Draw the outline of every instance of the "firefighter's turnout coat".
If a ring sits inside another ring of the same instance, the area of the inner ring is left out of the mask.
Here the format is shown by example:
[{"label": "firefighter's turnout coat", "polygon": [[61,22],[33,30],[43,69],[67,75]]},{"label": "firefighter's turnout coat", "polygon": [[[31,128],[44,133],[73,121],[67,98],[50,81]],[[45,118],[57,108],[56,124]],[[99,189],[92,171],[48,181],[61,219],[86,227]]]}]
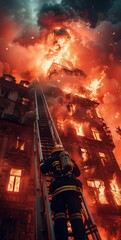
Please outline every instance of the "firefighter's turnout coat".
[{"label": "firefighter's turnout coat", "polygon": [[63,166],[63,162],[61,158],[61,153],[63,152],[58,151],[53,153],[52,153],[50,158],[42,163],[41,162],[40,168],[43,174],[44,173],[50,173],[53,177],[52,183],[50,185],[50,193],[52,196],[51,209],[53,213],[54,217],[54,223],[55,239],[58,240],[68,240],[67,218],[67,209],[68,211],[70,220],[74,237],[75,240],[84,240],[85,238],[85,232],[82,217],[81,210],[82,208],[81,203],[81,199],[80,197],[82,189],[82,183],[76,178],[80,176],[80,171],[76,163],[71,159],[70,160],[72,166],[65,168]]},{"label": "firefighter's turnout coat", "polygon": [[64,173],[62,167],[60,159],[60,151],[56,151],[58,152],[52,154],[50,158],[42,163],[41,162],[40,168],[43,174],[44,173],[50,173],[51,176],[53,176],[53,178],[52,182],[50,186],[50,194],[51,192],[52,196],[55,196],[60,193],[66,191],[76,191],[80,196],[80,192],[82,191],[82,183],[76,178],[80,176],[80,172],[79,168],[75,162],[71,158],[71,160],[73,164],[73,168],[72,172],[68,174]]}]

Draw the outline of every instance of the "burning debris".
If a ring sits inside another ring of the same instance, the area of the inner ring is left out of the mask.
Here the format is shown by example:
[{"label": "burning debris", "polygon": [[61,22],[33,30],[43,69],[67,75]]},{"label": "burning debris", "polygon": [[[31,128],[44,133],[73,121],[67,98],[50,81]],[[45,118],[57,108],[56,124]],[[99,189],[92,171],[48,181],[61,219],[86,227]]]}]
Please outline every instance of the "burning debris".
[{"label": "burning debris", "polygon": [[[57,77],[60,73],[62,77],[65,73],[65,77],[67,74],[67,76],[69,75],[70,77],[74,76],[78,77],[83,76],[81,77],[86,77],[86,74],[81,70],[77,68],[72,69],[74,68],[71,66],[69,70],[69,68],[66,68],[62,65],[55,63],[53,63],[48,71],[48,74],[47,74],[49,78],[49,79],[54,77],[55,76]],[[69,66],[69,63],[66,62],[66,66],[68,64]]]}]

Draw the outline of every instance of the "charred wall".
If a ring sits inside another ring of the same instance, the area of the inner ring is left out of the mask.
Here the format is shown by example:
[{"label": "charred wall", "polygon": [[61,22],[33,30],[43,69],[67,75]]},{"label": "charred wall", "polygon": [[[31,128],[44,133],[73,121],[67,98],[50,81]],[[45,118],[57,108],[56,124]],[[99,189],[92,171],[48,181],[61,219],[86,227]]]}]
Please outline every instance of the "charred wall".
[{"label": "charred wall", "polygon": [[20,84],[16,84],[15,79],[10,75],[5,75],[0,78],[0,238],[4,240],[5,239],[12,240],[16,239],[20,240],[27,239],[34,239],[34,213],[35,191],[34,175],[33,146],[33,108],[30,101],[30,97],[27,85],[27,81],[21,81]]}]

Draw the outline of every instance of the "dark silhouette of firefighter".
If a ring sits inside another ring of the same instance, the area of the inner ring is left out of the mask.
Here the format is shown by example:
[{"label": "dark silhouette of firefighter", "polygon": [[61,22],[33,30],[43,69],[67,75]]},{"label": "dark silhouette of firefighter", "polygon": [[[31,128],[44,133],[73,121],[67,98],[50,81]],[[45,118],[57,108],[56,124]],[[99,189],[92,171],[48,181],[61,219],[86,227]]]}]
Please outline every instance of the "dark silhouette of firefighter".
[{"label": "dark silhouette of firefighter", "polygon": [[53,180],[51,184],[50,185],[50,190],[49,190],[52,197],[51,209],[54,214],[54,225],[55,239],[58,240],[67,240],[68,238],[67,216],[67,212],[68,213],[70,221],[72,228],[73,235],[75,240],[85,240],[85,232],[81,211],[82,208],[81,203],[81,199],[80,197],[82,189],[82,183],[76,178],[80,175],[80,171],[74,160],[72,160],[69,156],[68,152],[64,150],[63,146],[59,145],[56,145],[53,150],[50,158],[40,164],[40,168],[43,174],[51,172],[52,175],[53,173]]}]

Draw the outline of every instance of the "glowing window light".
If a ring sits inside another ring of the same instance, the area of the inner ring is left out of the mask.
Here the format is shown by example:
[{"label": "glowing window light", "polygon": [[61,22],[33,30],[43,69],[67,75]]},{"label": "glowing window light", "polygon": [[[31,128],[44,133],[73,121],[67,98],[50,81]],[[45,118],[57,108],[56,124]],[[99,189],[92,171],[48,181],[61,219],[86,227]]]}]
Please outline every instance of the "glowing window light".
[{"label": "glowing window light", "polygon": [[98,130],[95,128],[93,127],[91,128],[94,139],[101,141],[103,139],[100,138],[100,134]]},{"label": "glowing window light", "polygon": [[69,105],[70,108],[68,114],[72,116],[75,112],[76,108],[76,105],[72,104]]},{"label": "glowing window light", "polygon": [[95,195],[97,196],[100,203],[103,204],[108,204],[108,202],[105,196],[105,187],[104,182],[99,180],[94,180],[96,181],[87,181],[88,186],[94,188]]},{"label": "glowing window light", "polygon": [[89,158],[87,149],[83,148],[81,148],[81,151],[82,157],[84,161],[88,160],[88,158]]},{"label": "glowing window light", "polygon": [[20,148],[20,150],[24,151],[25,147],[25,143],[23,143]]},{"label": "glowing window light", "polygon": [[8,186],[7,190],[13,192],[19,192],[20,184],[21,170],[22,169],[11,169],[10,174]]},{"label": "glowing window light", "polygon": [[22,141],[18,135],[16,145],[16,149],[19,149],[23,151],[25,148],[25,142],[23,140]]},{"label": "glowing window light", "polygon": [[104,167],[106,165],[107,161],[106,156],[103,152],[99,152],[99,154],[101,161]]},{"label": "glowing window light", "polygon": [[116,178],[114,175],[114,177],[110,182],[111,191],[113,195],[115,201],[118,206],[120,206],[121,204],[121,195],[119,187],[117,184]]},{"label": "glowing window light", "polygon": [[82,124],[72,121],[72,123],[74,126],[76,130],[77,135],[82,136],[84,136],[83,128],[83,124]]}]

